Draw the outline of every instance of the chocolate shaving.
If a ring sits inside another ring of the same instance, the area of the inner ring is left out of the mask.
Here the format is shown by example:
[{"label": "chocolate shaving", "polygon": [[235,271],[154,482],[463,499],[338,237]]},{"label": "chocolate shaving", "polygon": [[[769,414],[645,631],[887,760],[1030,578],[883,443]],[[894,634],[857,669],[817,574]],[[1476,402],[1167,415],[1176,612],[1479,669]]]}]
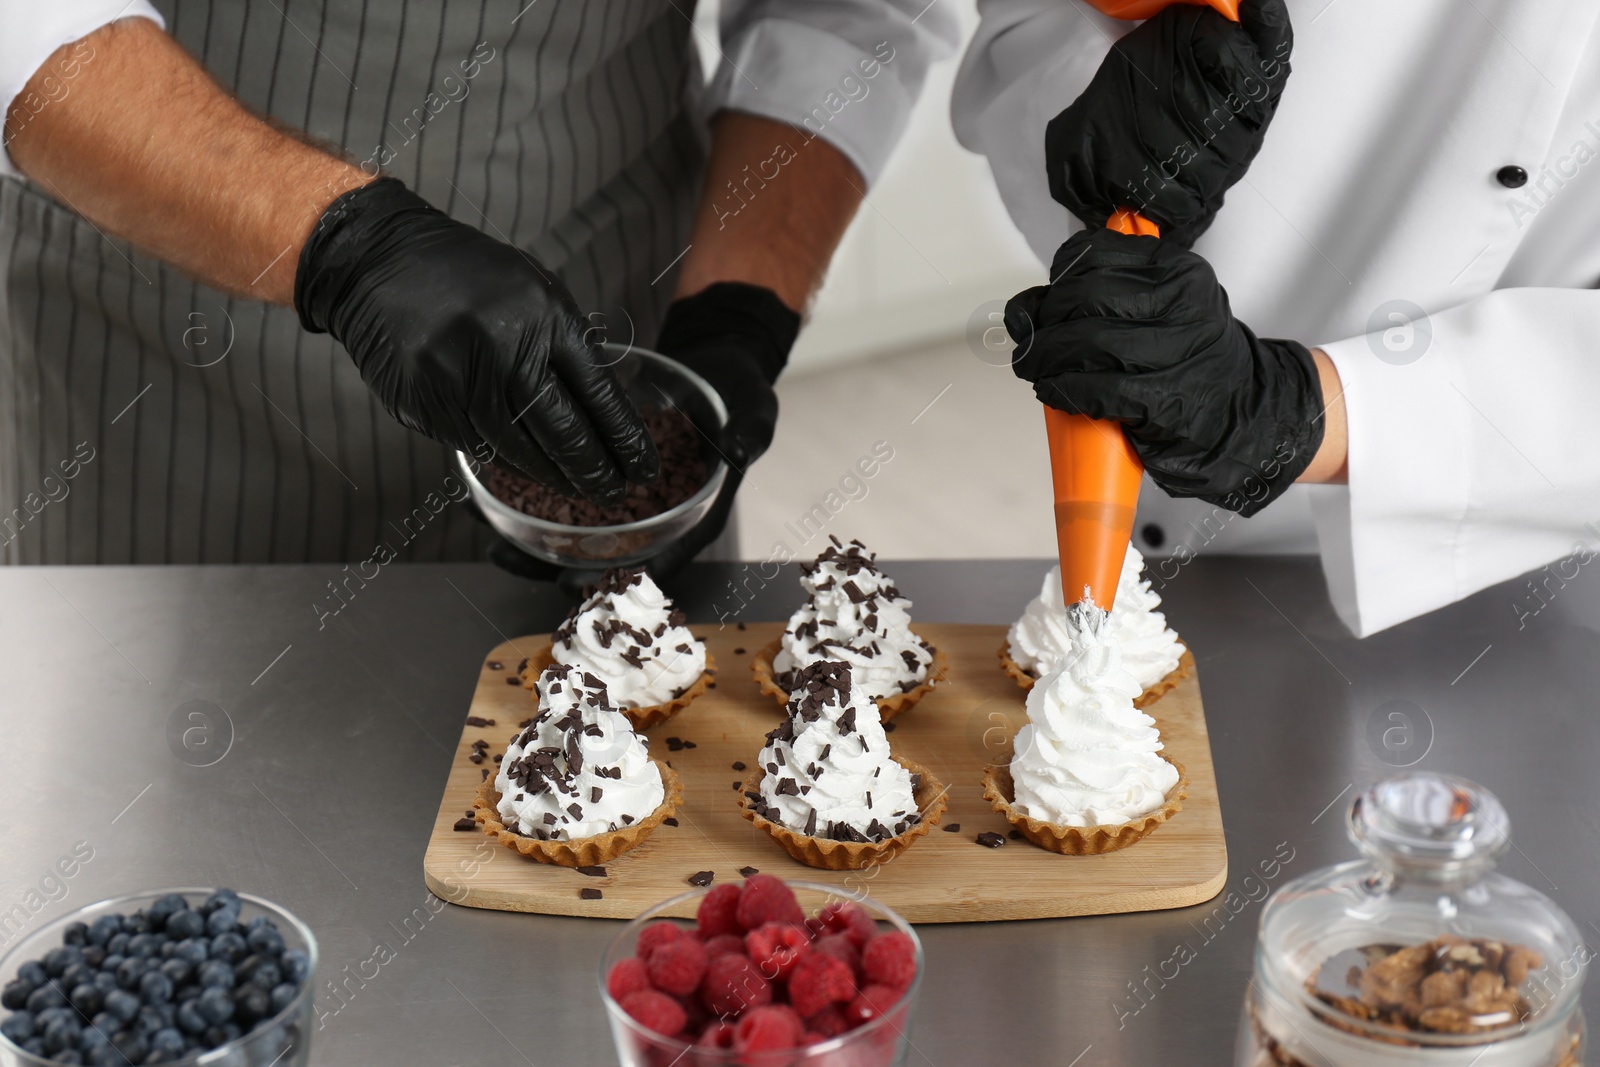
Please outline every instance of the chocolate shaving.
[{"label": "chocolate shaving", "polygon": [[688,876],[687,881],[690,885],[698,887],[704,887],[711,884],[715,876],[713,871],[706,870],[697,872]]}]

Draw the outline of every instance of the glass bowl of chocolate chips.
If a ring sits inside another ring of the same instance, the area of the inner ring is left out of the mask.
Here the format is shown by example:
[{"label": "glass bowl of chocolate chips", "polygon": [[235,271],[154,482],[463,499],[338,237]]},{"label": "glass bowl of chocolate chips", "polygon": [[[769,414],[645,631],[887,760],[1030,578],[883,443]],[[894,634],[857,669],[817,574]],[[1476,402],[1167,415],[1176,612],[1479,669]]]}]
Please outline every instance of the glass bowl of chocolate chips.
[{"label": "glass bowl of chocolate chips", "polygon": [[1412,772],[1382,780],[1356,797],[1347,815],[1347,830],[1364,858],[1316,871],[1281,886],[1262,910],[1253,976],[1246,993],[1234,1062],[1242,1067],[1573,1067],[1582,1064],[1586,1031],[1579,998],[1591,954],[1572,919],[1544,893],[1493,869],[1511,845],[1509,816],[1497,798],[1481,785],[1442,773]]},{"label": "glass bowl of chocolate chips", "polygon": [[520,475],[457,451],[457,462],[473,498],[491,527],[512,544],[533,557],[565,567],[600,568],[642,565],[688,531],[710,511],[728,473],[716,443],[728,414],[718,393],[698,374],[658,353],[635,346],[609,343],[600,346],[643,416],[661,457],[661,476],[648,486],[631,485],[621,504],[606,505],[563,495]]}]

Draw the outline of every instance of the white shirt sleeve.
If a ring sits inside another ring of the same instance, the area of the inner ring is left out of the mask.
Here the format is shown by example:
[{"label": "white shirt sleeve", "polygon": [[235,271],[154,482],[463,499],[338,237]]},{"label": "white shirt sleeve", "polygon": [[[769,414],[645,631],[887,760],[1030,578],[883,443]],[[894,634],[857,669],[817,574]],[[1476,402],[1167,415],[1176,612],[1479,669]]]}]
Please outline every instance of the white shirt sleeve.
[{"label": "white shirt sleeve", "polygon": [[[93,62],[92,46],[85,45],[81,54],[69,53],[59,70],[48,72],[50,77],[42,80],[39,93],[24,94],[25,86],[57,49],[71,42],[80,41],[103,26],[123,18],[140,17],[150,19],[165,29],[164,19],[147,0],[72,0],[44,3],[27,0],[0,0],[0,116],[10,116],[14,107],[23,109],[21,115],[12,117],[13,128],[28,121],[46,107],[71,95],[72,80],[85,65]],[[0,175],[18,177],[7,150],[0,148]]]},{"label": "white shirt sleeve", "polygon": [[959,36],[954,14],[927,0],[723,0],[719,19],[722,59],[709,85],[705,101],[708,115],[723,109],[744,111],[801,128],[837,147],[854,165],[871,186],[905,129],[931,63],[952,54]]},{"label": "white shirt sleeve", "polygon": [[[1340,372],[1348,418],[1349,486],[1314,487],[1313,508],[1328,586],[1335,608],[1354,633],[1365,636],[1566,556],[1586,562],[1600,540],[1600,436],[1588,431],[1600,391],[1600,362],[1593,355],[1594,338],[1600,335],[1600,291],[1522,287],[1498,291],[1408,325],[1399,319],[1388,337],[1381,333],[1322,345]],[[1536,613],[1544,600],[1531,597],[1508,611]]]}]

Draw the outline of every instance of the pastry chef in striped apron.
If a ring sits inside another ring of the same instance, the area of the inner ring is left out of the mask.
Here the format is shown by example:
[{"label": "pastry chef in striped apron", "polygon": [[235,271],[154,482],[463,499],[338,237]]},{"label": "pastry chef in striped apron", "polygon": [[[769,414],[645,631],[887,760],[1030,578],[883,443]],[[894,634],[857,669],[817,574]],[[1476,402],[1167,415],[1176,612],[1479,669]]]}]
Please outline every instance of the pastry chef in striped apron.
[{"label": "pastry chef in striped apron", "polygon": [[[6,119],[0,200],[0,559],[28,563],[177,563],[359,560],[385,541],[409,560],[472,559],[493,538],[459,506],[448,450],[462,447],[567,490],[607,500],[654,474],[659,462],[639,417],[590,346],[596,334],[653,345],[709,378],[733,414],[722,446],[741,470],[770,443],[777,408],[772,388],[836,242],[904,127],[929,64],[954,47],[953,19],[924,0],[721,3],[719,63],[708,85],[699,70],[691,3],[662,0],[80,0],[58,4],[0,0],[0,97]],[[685,558],[717,535],[732,503],[733,478],[713,517],[677,550]]]},{"label": "pastry chef in striped apron", "polygon": [[[1123,420],[1153,482],[1142,495],[1135,545],[1151,555],[1152,582],[1172,580],[1188,558],[1214,552],[1319,551],[1334,608],[1363,637],[1540,567],[1503,611],[1519,627],[1600,551],[1600,435],[1591,432],[1600,365],[1600,4],[1575,0],[1244,0],[1239,26],[1200,6],[1169,7],[1138,26],[1104,17],[1079,0],[988,0],[958,75],[951,108],[958,139],[987,157],[1005,205],[1053,279],[1012,302],[1022,374],[1045,401]],[[1130,202],[1163,225],[1159,241],[1104,231],[1109,208]]]}]

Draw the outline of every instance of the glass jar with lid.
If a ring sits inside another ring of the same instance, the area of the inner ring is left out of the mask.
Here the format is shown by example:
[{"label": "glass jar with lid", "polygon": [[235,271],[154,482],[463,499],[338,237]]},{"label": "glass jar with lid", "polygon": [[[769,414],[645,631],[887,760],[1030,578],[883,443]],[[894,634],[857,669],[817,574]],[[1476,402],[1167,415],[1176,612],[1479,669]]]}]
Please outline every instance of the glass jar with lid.
[{"label": "glass jar with lid", "polygon": [[1264,908],[1237,1041],[1236,1064],[1241,1067],[1574,1067],[1582,1063],[1585,1029],[1578,998],[1591,954],[1570,917],[1542,892],[1493,870],[1510,845],[1510,818],[1494,794],[1469,780],[1433,773],[1410,773],[1381,781],[1355,798],[1348,812],[1347,830],[1364,858],[1323,869],[1281,886]]}]

